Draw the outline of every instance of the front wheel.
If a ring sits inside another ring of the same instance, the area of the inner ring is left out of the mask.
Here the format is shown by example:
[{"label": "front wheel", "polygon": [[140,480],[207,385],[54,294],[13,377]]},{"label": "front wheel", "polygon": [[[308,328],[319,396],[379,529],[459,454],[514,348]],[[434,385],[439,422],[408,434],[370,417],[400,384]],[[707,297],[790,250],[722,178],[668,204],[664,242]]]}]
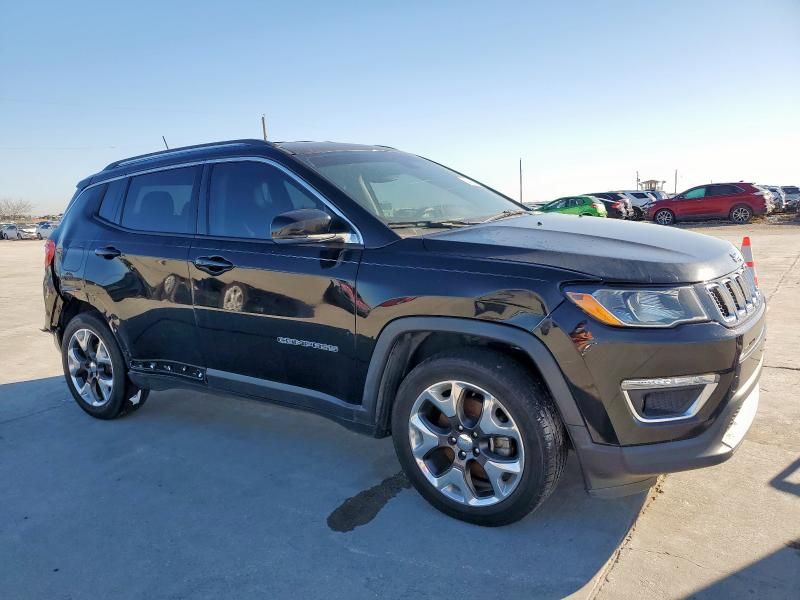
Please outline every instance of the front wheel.
[{"label": "front wheel", "polygon": [[732,209],[729,215],[730,221],[736,224],[746,224],[751,220],[752,216],[752,210],[748,206],[740,205]]},{"label": "front wheel", "polygon": [[661,209],[655,213],[654,217],[654,221],[662,225],[672,225],[675,221],[675,215],[670,210],[666,209]]},{"label": "front wheel", "polygon": [[61,346],[63,368],[68,387],[77,404],[86,412],[92,416],[101,419],[112,419],[137,410],[145,403],[149,394],[149,390],[140,390],[128,380],[125,361],[113,336],[107,325],[97,316],[90,314],[78,314],[65,328]]},{"label": "front wheel", "polygon": [[402,381],[392,413],[392,434],[397,455],[405,472],[419,493],[437,509],[458,519],[485,526],[505,525],[519,520],[539,506],[556,487],[566,460],[567,450],[565,429],[544,386],[516,362],[501,354],[482,348],[438,354],[422,362]]}]

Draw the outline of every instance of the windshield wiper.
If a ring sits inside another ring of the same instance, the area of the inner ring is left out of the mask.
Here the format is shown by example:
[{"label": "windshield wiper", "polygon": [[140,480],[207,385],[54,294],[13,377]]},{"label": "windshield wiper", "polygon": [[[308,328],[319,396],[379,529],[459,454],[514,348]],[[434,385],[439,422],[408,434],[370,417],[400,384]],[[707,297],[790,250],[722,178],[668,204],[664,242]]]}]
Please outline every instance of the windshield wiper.
[{"label": "windshield wiper", "polygon": [[486,223],[509,217],[521,215],[525,214],[529,214],[533,211],[522,209],[516,209],[512,210],[506,210],[502,212],[489,217],[480,223]]},{"label": "windshield wiper", "polygon": [[471,222],[455,220],[439,221],[422,220],[420,221],[388,222],[387,226],[393,229],[412,228],[441,228],[445,229],[461,227],[476,224],[475,222]]}]

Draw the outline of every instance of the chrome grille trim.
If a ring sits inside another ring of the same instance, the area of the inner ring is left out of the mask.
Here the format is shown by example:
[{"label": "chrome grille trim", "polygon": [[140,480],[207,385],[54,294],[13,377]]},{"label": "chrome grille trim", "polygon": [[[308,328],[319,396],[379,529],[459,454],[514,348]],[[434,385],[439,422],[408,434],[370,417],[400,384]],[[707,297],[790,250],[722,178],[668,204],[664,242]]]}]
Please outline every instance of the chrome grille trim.
[{"label": "chrome grille trim", "polygon": [[708,283],[704,287],[721,321],[728,325],[737,324],[747,319],[749,315],[755,312],[762,302],[761,295],[756,285],[751,272],[746,267],[730,275]]}]

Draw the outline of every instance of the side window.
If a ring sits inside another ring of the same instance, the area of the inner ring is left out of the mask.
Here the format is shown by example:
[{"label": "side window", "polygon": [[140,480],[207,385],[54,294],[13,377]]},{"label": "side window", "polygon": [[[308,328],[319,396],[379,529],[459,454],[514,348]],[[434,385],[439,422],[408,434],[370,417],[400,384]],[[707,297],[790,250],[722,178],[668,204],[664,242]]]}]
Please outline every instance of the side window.
[{"label": "side window", "polygon": [[126,227],[137,230],[154,232],[194,234],[196,209],[194,199],[194,191],[199,181],[200,167],[183,167],[132,177],[124,205],[121,224]]},{"label": "side window", "polygon": [[271,165],[252,161],[241,162],[219,163],[214,165],[211,177],[208,213],[208,226],[210,235],[229,237],[260,239],[270,239],[270,226],[274,217],[284,212],[304,208],[316,208],[328,212],[327,206],[281,170]]},{"label": "side window", "polygon": [[705,197],[706,193],[706,187],[700,187],[691,190],[684,195],[685,199],[697,199]]},{"label": "side window", "polygon": [[128,178],[117,180],[109,183],[99,209],[98,216],[108,221],[116,223],[119,221],[120,211],[129,180]]}]

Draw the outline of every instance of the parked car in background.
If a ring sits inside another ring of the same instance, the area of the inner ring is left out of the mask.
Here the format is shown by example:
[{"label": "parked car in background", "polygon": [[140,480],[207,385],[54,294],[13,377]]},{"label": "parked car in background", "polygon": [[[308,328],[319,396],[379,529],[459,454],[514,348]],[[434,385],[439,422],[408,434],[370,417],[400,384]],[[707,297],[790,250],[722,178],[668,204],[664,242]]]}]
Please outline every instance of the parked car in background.
[{"label": "parked car in background", "polygon": [[583,194],[586,196],[591,196],[599,199],[605,205],[608,218],[625,219],[632,219],[634,214],[630,200],[620,193],[614,192],[602,192],[596,193]]},{"label": "parked car in background", "polygon": [[790,210],[796,210],[800,204],[800,188],[797,186],[782,186],[781,189],[784,194],[785,200],[786,208]]},{"label": "parked car in background", "polygon": [[37,224],[27,224],[25,225],[19,225],[18,228],[19,234],[20,239],[35,239],[37,236]]},{"label": "parked car in background", "polygon": [[647,193],[654,197],[655,200],[659,200],[666,199],[670,198],[672,195],[667,192],[660,190],[647,190]]},{"label": "parked car in background", "polygon": [[572,196],[557,199],[545,205],[537,210],[549,213],[556,212],[564,214],[568,214],[584,216],[606,217],[607,213],[605,205],[600,199],[589,196]]},{"label": "parked car in background", "polygon": [[737,224],[749,223],[753,215],[763,215],[770,211],[771,199],[763,189],[751,183],[738,182],[711,184],[691,188],[671,198],[653,202],[648,209],[647,217],[662,225],[669,225],[679,221],[719,218],[726,218]]},{"label": "parked car in background", "polygon": [[18,228],[16,224],[12,223],[4,224],[0,230],[0,238],[9,240],[14,239],[20,239],[21,235]]},{"label": "parked car in background", "polygon": [[785,194],[780,187],[768,185],[769,186],[763,186],[772,193],[773,201],[776,211],[784,211],[787,207]]},{"label": "parked car in background", "polygon": [[55,222],[46,221],[42,221],[37,224],[36,229],[36,237],[39,239],[45,239],[49,238],[50,234],[59,224]]},{"label": "parked car in background", "polygon": [[632,206],[633,218],[635,220],[642,220],[647,212],[647,207],[654,202],[657,198],[649,192],[640,190],[621,190],[617,192],[629,199]]}]

